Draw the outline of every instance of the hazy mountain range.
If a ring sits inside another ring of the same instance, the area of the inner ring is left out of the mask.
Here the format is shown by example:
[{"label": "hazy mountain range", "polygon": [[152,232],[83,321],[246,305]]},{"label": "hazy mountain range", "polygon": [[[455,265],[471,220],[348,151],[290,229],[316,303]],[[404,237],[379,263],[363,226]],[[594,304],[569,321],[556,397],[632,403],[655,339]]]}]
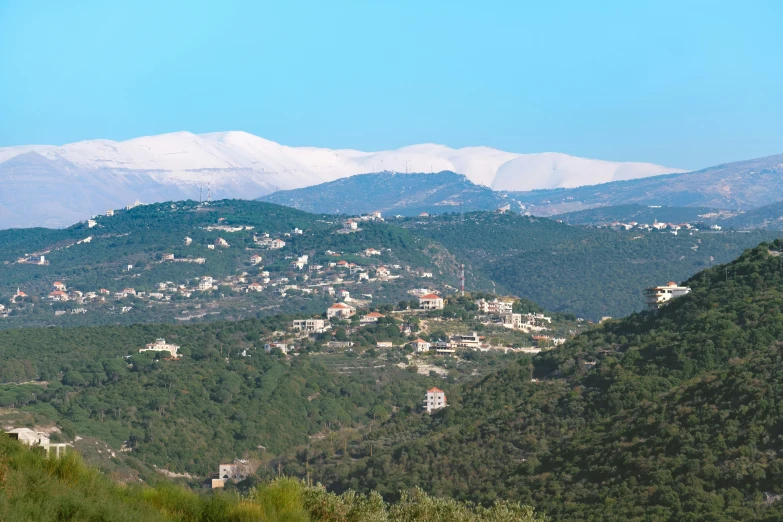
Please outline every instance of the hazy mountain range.
[{"label": "hazy mountain range", "polygon": [[567,188],[510,194],[523,203],[533,214],[545,216],[604,206],[612,206],[632,204],[651,205],[663,205],[673,207],[705,207],[713,209],[748,210],[771,204],[783,200],[783,154],[767,157],[722,164],[692,172],[666,175],[573,188]]},{"label": "hazy mountain range", "polygon": [[434,144],[420,144],[389,151],[367,152],[345,149],[336,150],[311,147],[289,147],[243,132],[227,132],[196,135],[187,131],[122,141],[92,140],[60,146],[35,145],[0,148],[0,228],[40,225],[56,226],[68,224],[139,200],[146,202],[199,198],[202,189],[205,199],[209,190],[213,198],[254,198],[280,190],[303,188],[366,172],[430,172],[451,171],[463,174],[472,182],[496,190],[523,191],[589,185],[683,171],[646,163],[614,162],[580,158],[558,153],[518,154],[485,147],[452,148]]}]

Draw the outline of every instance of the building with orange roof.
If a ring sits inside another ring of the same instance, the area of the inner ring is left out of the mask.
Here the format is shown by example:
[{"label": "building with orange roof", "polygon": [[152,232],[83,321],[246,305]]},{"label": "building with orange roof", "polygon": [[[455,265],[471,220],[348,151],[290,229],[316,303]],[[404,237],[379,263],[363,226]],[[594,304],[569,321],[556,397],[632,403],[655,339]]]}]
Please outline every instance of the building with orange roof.
[{"label": "building with orange roof", "polygon": [[327,310],[327,318],[337,317],[340,318],[347,318],[353,316],[355,313],[355,308],[347,304],[338,302],[331,306]]},{"label": "building with orange roof", "polygon": [[447,407],[447,402],[445,394],[443,391],[435,387],[433,387],[425,392],[424,409],[429,413],[435,410],[441,409]]},{"label": "building with orange roof", "polygon": [[442,297],[432,293],[419,297],[419,309],[424,310],[438,310],[444,308],[444,300]]},{"label": "building with orange roof", "polygon": [[360,321],[362,324],[375,323],[381,318],[385,317],[384,315],[377,312],[372,312],[363,316]]},{"label": "building with orange roof", "polygon": [[430,349],[430,343],[419,338],[411,342],[411,344],[415,351],[418,353],[428,352]]}]

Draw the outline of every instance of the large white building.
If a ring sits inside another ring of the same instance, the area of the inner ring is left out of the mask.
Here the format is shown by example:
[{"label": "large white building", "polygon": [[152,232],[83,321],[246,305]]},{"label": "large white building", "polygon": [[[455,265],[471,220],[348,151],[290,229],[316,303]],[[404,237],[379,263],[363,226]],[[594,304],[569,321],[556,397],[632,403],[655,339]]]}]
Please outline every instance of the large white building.
[{"label": "large white building", "polygon": [[645,289],[644,293],[648,309],[654,310],[659,308],[662,305],[672,299],[690,293],[690,288],[677,285],[675,282],[670,282],[663,286],[658,286]]},{"label": "large white building", "polygon": [[490,301],[483,299],[476,300],[475,303],[480,311],[483,313],[496,315],[509,314],[513,312],[513,300],[502,300],[494,299]]},{"label": "large white building", "polygon": [[182,357],[178,352],[179,346],[177,345],[167,343],[164,338],[158,338],[154,343],[150,343],[145,346],[145,348],[140,348],[139,353],[147,351],[157,351],[159,352],[164,351],[169,352],[171,357],[176,359]]},{"label": "large white building", "polygon": [[424,402],[424,408],[428,413],[446,407],[447,405],[445,393],[441,390],[435,387],[433,387],[426,392]]},{"label": "large white building", "polygon": [[419,297],[419,309],[424,310],[438,310],[444,308],[444,300],[442,297],[435,294],[427,294]]},{"label": "large white building", "polygon": [[302,319],[298,320],[293,320],[293,327],[294,329],[306,332],[319,333],[325,331],[326,321],[323,319]]}]

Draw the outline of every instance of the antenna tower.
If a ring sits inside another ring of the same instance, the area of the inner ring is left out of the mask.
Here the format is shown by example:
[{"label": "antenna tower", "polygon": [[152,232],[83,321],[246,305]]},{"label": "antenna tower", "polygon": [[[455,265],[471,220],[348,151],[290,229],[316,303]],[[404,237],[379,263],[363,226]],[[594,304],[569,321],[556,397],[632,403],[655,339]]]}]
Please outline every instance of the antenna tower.
[{"label": "antenna tower", "polygon": [[461,278],[460,276],[461,282],[461,296],[463,296],[464,298],[465,290],[465,273],[464,264],[461,264]]},{"label": "antenna tower", "polygon": [[212,187],[208,186],[208,190],[207,199],[208,202],[211,202],[211,188]]},{"label": "antenna tower", "polygon": [[200,185],[200,190],[199,203],[201,204],[203,201],[203,185]]}]

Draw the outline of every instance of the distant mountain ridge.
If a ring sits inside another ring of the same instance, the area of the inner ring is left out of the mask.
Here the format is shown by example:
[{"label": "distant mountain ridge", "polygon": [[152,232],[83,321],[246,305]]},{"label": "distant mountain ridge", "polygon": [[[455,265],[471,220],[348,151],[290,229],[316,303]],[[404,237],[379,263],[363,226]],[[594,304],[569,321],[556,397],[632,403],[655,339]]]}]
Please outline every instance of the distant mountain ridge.
[{"label": "distant mountain ridge", "polygon": [[476,184],[499,190],[527,190],[585,185],[682,171],[646,163],[616,162],[579,158],[558,153],[518,154],[485,147],[452,148],[435,144],[420,144],[387,151],[365,152],[356,150],[285,146],[244,132],[222,132],[196,135],[187,131],[121,141],[93,140],[59,146],[31,145],[0,148],[0,182],[11,189],[0,192],[0,228],[40,225],[63,226],[138,200],[149,203],[171,200],[207,198],[256,198],[272,192],[313,186],[353,175],[371,172],[459,172]]},{"label": "distant mountain ridge", "polygon": [[703,207],[732,210],[755,208],[783,200],[783,154],[767,157],[722,164],[693,172],[663,175],[641,179],[613,182],[592,186],[511,193],[514,197],[525,203],[533,214],[545,216],[559,214],[603,206],[613,206],[630,204],[659,205],[674,207]]},{"label": "distant mountain ridge", "polygon": [[314,213],[330,213],[363,214],[375,211],[396,215],[412,216],[422,212],[439,213],[485,210],[494,210],[509,202],[503,194],[470,182],[466,176],[450,172],[442,172],[433,174],[404,174],[386,173],[357,175],[316,186],[278,192],[259,198],[259,200],[279,204]]}]

